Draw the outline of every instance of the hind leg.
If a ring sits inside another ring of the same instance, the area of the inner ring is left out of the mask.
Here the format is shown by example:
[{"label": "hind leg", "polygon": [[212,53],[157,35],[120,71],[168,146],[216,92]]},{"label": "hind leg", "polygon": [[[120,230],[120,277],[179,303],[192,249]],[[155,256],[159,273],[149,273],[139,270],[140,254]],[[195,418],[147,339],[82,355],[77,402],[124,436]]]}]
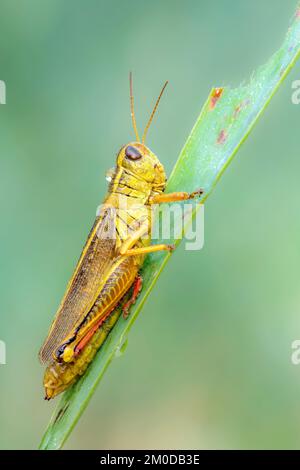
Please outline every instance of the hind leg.
[{"label": "hind leg", "polygon": [[131,296],[128,301],[124,304],[122,308],[123,314],[123,318],[125,319],[128,317],[130,308],[136,301],[142,288],[142,286],[143,280],[141,275],[138,275],[134,282],[133,287],[133,291]]}]

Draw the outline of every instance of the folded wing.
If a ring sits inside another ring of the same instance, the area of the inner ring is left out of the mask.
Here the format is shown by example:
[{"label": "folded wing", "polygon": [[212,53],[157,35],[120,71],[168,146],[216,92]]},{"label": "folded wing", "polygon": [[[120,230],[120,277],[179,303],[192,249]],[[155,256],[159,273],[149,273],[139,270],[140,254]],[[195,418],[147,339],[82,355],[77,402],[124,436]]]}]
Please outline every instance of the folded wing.
[{"label": "folded wing", "polygon": [[42,363],[49,363],[52,359],[52,354],[74,326],[92,307],[98,295],[98,289],[103,274],[111,262],[114,255],[116,241],[115,240],[115,222],[113,213],[111,209],[105,209],[95,221],[74,272],[50,329],[49,333],[40,351],[39,356]]}]

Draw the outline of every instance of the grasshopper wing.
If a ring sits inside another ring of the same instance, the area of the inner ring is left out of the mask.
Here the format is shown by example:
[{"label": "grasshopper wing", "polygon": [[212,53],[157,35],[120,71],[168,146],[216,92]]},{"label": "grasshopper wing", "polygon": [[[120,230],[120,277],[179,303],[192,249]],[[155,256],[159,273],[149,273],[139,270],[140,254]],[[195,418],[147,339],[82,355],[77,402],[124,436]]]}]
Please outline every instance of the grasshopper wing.
[{"label": "grasshopper wing", "polygon": [[92,307],[98,295],[98,287],[101,282],[101,277],[106,269],[112,261],[115,255],[115,223],[113,209],[106,207],[96,219],[77,265],[55,317],[47,337],[39,353],[39,358],[42,363],[49,363],[52,359],[53,353],[74,326]]}]

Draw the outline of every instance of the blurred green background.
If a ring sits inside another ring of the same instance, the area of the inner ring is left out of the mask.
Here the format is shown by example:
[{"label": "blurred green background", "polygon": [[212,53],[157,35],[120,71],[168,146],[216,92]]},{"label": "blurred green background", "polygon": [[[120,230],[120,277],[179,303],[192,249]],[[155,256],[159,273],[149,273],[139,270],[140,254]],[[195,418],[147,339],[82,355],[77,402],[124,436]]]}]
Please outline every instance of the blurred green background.
[{"label": "blurred green background", "polygon": [[[169,79],[170,84],[149,134],[148,143],[165,165],[169,173],[212,86],[237,85],[245,79],[279,47],[295,8],[295,0],[257,0],[242,2],[238,0],[192,1],[142,1],[0,0],[0,79],[5,80],[7,88],[7,104],[0,107],[1,204],[0,337],[7,344],[7,365],[0,366],[0,448],[36,448],[55,405],[43,401],[42,379],[43,369],[37,360],[37,352],[43,340],[106,189],[105,171],[113,165],[116,151],[133,136],[129,114],[128,71],[134,72],[138,124],[142,127],[164,80]],[[300,78],[300,63],[293,71],[208,201],[205,214],[205,246],[201,252],[189,252],[179,249],[168,265],[130,334],[129,345],[124,356],[113,363],[66,446],[73,448],[300,448],[300,366],[291,365],[291,341],[300,338],[300,304],[299,129],[300,107],[291,103],[291,82]]]}]

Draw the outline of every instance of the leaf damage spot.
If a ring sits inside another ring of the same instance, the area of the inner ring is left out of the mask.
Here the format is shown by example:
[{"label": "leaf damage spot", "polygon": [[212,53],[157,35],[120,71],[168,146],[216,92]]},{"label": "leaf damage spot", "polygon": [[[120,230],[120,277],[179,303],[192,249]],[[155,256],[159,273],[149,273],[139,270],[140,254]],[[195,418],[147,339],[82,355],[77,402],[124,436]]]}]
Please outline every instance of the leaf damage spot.
[{"label": "leaf damage spot", "polygon": [[235,108],[233,116],[235,120],[236,119],[238,115],[241,111],[243,107],[243,104],[242,103],[240,104]]},{"label": "leaf damage spot", "polygon": [[53,424],[55,424],[62,419],[62,418],[66,412],[69,406],[69,403],[65,403],[67,404],[58,411],[60,412],[58,412]]},{"label": "leaf damage spot", "polygon": [[211,95],[210,102],[210,110],[214,109],[216,105],[223,93],[224,89],[225,88],[221,87],[219,88],[215,88]]},{"label": "leaf damage spot", "polygon": [[227,139],[228,136],[226,130],[223,129],[219,134],[217,140],[217,144],[222,145],[220,144],[224,144]]},{"label": "leaf damage spot", "polygon": [[233,119],[237,119],[237,118],[241,111],[245,108],[250,104],[250,100],[249,99],[242,102],[238,105],[236,107],[233,113]]}]

